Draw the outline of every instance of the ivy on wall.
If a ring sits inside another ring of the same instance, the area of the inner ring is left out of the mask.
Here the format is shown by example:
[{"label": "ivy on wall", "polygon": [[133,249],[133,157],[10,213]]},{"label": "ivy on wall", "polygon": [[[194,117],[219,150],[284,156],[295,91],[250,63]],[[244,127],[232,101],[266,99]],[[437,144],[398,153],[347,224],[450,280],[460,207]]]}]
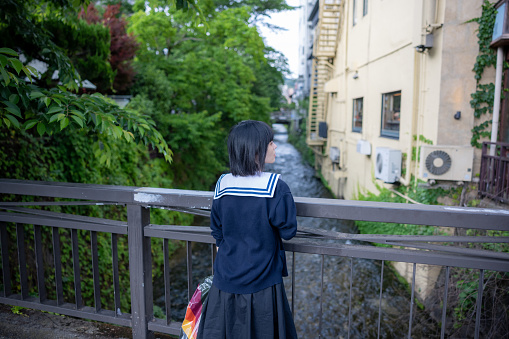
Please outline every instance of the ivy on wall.
[{"label": "ivy on wall", "polygon": [[[472,93],[470,104],[474,111],[474,115],[476,119],[480,119],[485,114],[493,114],[493,107],[495,86],[493,83],[485,84],[480,84],[484,70],[488,67],[496,67],[496,54],[494,50],[489,47],[492,40],[493,29],[495,22],[497,11],[490,1],[485,0],[482,6],[482,13],[481,17],[472,20],[469,22],[477,22],[479,25],[477,37],[478,37],[479,51],[473,70],[475,72],[476,86],[476,92]],[[492,118],[473,127],[472,132],[471,145],[480,149],[481,145],[480,140],[483,138],[489,138],[491,135],[490,127],[492,123]]]}]

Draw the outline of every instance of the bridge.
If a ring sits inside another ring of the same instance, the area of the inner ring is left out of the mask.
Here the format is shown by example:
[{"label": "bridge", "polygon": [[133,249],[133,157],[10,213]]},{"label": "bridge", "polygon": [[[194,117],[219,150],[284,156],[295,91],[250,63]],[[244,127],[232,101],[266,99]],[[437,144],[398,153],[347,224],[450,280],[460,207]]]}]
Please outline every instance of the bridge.
[{"label": "bridge", "polygon": [[[113,186],[0,179],[0,193],[5,200],[14,198],[14,202],[0,202],[1,282],[0,303],[41,310],[86,319],[130,327],[134,338],[152,338],[155,332],[178,335],[182,321],[173,321],[171,316],[172,278],[169,254],[169,240],[180,240],[186,243],[188,300],[194,291],[197,282],[193,275],[193,243],[203,243],[210,247],[210,272],[215,255],[215,243],[207,227],[150,224],[150,212],[154,209],[166,209],[208,217],[212,201],[212,192],[140,187]],[[416,275],[419,267],[430,265],[442,267],[440,310],[435,323],[437,336],[444,338],[449,331],[451,310],[450,281],[453,268],[466,268],[474,272],[477,278],[470,291],[474,299],[472,337],[479,338],[492,329],[487,328],[494,315],[485,304],[488,272],[498,272],[506,277],[509,270],[509,254],[495,250],[466,247],[461,244],[501,244],[509,242],[509,211],[505,210],[419,205],[295,197],[299,217],[303,217],[430,225],[436,227],[438,236],[349,234],[317,229],[299,228],[297,236],[284,244],[288,253],[290,273],[288,284],[292,311],[299,294],[296,288],[296,254],[318,255],[321,268],[320,289],[316,307],[318,311],[314,322],[316,337],[327,337],[323,319],[327,306],[325,295],[328,282],[324,280],[324,257],[342,257],[349,266],[349,285],[344,286],[345,293],[349,293],[348,320],[344,325],[348,338],[355,333],[352,327],[353,292],[352,277],[356,269],[354,259],[373,259],[381,264],[379,295],[375,298],[379,311],[376,323],[378,336],[383,322],[384,267],[390,263],[402,263],[410,267],[408,304],[409,310],[408,321],[403,324],[408,338],[413,336],[417,291]],[[115,206],[126,213],[126,220],[115,220],[44,210],[56,206]],[[164,258],[164,318],[154,316],[154,282],[152,276],[152,262],[156,256]],[[82,278],[79,238],[83,233],[89,234],[92,279],[88,284]],[[119,238],[127,236],[129,279],[129,288],[121,288],[119,274],[127,268],[118,266],[123,260],[118,256]],[[64,265],[61,243],[63,231],[70,233],[72,282],[63,278],[62,269]],[[106,251],[111,253],[112,282],[100,281],[100,254]],[[105,285],[112,286],[114,301],[112,307],[105,306],[101,293]],[[485,235],[475,236],[468,235],[460,236],[449,235],[453,229],[482,230]],[[74,301],[64,300],[63,285],[70,283],[74,286]],[[48,276],[44,256],[44,248],[52,251],[52,275]],[[151,239],[163,239],[163,253],[153,253]],[[84,305],[82,295],[91,292],[82,288],[93,289],[93,306]],[[99,232],[109,234],[112,241],[106,245],[97,241]],[[130,299],[130,310],[121,310],[121,297]],[[506,289],[497,292],[503,299],[508,295]],[[30,276],[35,276],[36,285],[31,286]],[[503,236],[493,236],[492,232],[501,232]],[[391,245],[387,247],[372,246],[376,244]]]},{"label": "bridge", "polygon": [[271,121],[275,123],[286,124],[290,124],[292,116],[292,110],[286,109],[281,109],[280,111],[276,111],[271,113]]}]

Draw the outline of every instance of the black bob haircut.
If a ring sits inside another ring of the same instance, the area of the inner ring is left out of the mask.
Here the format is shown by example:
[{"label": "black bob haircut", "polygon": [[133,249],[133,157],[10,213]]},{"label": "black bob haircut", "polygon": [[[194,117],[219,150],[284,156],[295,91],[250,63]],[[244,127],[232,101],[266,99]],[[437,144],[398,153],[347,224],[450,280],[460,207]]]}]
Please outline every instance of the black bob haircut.
[{"label": "black bob haircut", "polygon": [[229,156],[230,170],[234,176],[251,176],[263,171],[265,163],[265,159],[268,145],[274,139],[274,133],[270,126],[264,122],[251,120],[247,120],[239,123],[230,130],[227,143]]}]

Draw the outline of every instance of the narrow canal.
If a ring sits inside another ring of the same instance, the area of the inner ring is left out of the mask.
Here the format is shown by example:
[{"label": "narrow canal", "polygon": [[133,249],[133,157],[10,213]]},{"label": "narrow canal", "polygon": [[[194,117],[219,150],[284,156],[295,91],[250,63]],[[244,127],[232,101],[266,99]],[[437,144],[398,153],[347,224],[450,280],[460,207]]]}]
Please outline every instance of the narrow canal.
[{"label": "narrow canal", "polygon": [[[321,338],[377,338],[378,332],[379,308],[381,308],[380,331],[380,338],[400,338],[408,336],[410,309],[410,297],[405,285],[399,282],[387,264],[384,268],[382,298],[380,303],[380,281],[382,265],[380,261],[353,259],[351,264],[350,258],[324,256],[324,274],[321,334]],[[321,270],[322,256],[297,253],[295,275],[295,323],[300,338],[319,338],[319,321],[321,286]],[[287,141],[286,126],[274,124],[276,148],[276,162],[266,167],[266,171],[280,173],[282,178],[289,186],[294,196],[303,197],[333,198],[315,174],[314,168],[303,162],[300,153]],[[181,255],[176,255],[172,265],[172,318],[179,322],[183,319],[187,298],[187,287],[185,257],[181,251]],[[330,219],[298,217],[300,227],[317,228],[341,232],[358,233],[354,222]],[[196,282],[210,274],[210,247],[196,243],[193,247],[193,276]],[[412,337],[435,337],[435,330],[430,331],[426,318],[422,313],[414,309]],[[287,256],[290,276],[285,279],[285,285],[291,303],[291,267],[292,253]],[[164,308],[163,294],[159,294],[156,304]],[[351,296],[350,293],[350,275],[353,267]],[[349,318],[351,316],[350,331],[348,336]],[[349,314],[350,296],[351,298],[351,309]],[[203,220],[202,224],[207,224],[208,220]]]}]

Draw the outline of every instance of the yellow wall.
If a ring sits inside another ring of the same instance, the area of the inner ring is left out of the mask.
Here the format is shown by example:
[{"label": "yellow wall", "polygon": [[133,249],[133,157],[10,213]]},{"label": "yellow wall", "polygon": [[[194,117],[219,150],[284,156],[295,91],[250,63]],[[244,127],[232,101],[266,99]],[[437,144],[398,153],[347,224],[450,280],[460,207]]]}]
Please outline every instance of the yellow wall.
[{"label": "yellow wall", "polygon": [[[341,152],[341,169],[332,166],[328,157],[321,158],[321,172],[337,196],[349,199],[354,198],[359,188],[375,191],[374,177],[375,147],[389,147],[401,150],[406,156],[403,166],[407,174],[400,179],[403,184],[408,184],[411,174],[418,175],[417,168],[410,160],[413,146],[419,146],[419,142],[414,142],[414,136],[421,135],[430,140],[436,145],[468,145],[473,127],[473,111],[469,106],[470,96],[475,90],[475,80],[472,70],[478,50],[475,34],[478,24],[465,22],[481,15],[481,0],[393,0],[387,1],[369,0],[368,15],[362,16],[362,1],[357,0],[357,24],[352,24],[352,0],[347,0],[344,9],[344,18],[335,59],[332,80],[339,83],[338,94],[329,94],[327,119],[329,131],[326,147],[327,154],[330,147],[338,147]],[[380,137],[382,94],[401,90],[401,115],[399,139]],[[352,119],[353,99],[363,97],[363,124],[362,133],[352,132]],[[434,42],[433,48],[424,53],[417,53],[415,47],[424,42],[425,26],[436,21],[444,26],[433,28]],[[371,156],[357,153],[356,146],[359,139],[367,140],[371,145]],[[461,111],[462,119],[456,121],[453,117],[457,111]],[[434,10],[435,3],[439,6]]]}]

